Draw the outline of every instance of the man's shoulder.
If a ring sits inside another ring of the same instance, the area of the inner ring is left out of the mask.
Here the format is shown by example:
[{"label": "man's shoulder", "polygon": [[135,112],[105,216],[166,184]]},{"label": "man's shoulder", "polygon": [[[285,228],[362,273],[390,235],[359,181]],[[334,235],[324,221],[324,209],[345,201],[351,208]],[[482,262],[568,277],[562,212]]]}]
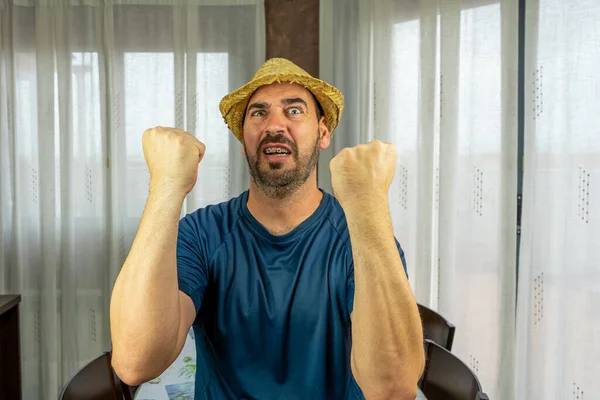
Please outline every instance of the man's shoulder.
[{"label": "man's shoulder", "polygon": [[326,196],[329,196],[328,206],[328,210],[325,212],[324,217],[337,233],[345,242],[349,240],[349,235],[345,213],[344,213],[343,209],[338,201],[334,196],[324,192]]},{"label": "man's shoulder", "polygon": [[205,206],[185,215],[179,222],[180,228],[180,232],[183,230],[192,232],[199,237],[205,236],[209,237],[218,238],[228,234],[234,227],[239,219],[242,199],[246,193],[244,192],[238,196],[226,201]]}]

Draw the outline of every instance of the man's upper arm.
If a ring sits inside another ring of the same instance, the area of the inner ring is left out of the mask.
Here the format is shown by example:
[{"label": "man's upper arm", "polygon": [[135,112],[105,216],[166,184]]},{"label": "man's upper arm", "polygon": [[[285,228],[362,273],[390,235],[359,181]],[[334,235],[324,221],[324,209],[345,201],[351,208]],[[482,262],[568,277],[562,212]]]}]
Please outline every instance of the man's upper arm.
[{"label": "man's upper arm", "polygon": [[[200,235],[195,215],[188,215],[181,220],[179,224],[177,247],[177,267],[178,283],[180,291],[191,299],[196,314],[200,309],[205,290],[208,283],[208,271],[206,249],[206,243]],[[184,303],[180,296],[180,304]]]},{"label": "man's upper arm", "polygon": [[188,333],[193,324],[197,314],[192,299],[185,293],[179,290],[180,318],[178,330],[177,341],[174,351],[169,360],[169,365],[173,363],[181,352],[186,342]]}]

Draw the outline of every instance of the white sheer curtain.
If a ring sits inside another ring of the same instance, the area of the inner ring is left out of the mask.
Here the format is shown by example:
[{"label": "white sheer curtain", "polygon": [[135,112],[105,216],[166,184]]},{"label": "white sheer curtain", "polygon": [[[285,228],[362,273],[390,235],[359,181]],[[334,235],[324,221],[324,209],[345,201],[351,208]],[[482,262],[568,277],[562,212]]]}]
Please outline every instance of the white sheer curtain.
[{"label": "white sheer curtain", "polygon": [[390,191],[390,203],[395,232],[406,252],[410,281],[418,301],[437,309],[458,327],[453,351],[476,371],[490,399],[508,399],[512,397],[515,301],[517,148],[518,14],[516,0],[321,0],[321,77],[336,84],[345,95],[347,107],[330,150],[321,157],[319,180],[323,188],[330,189],[329,159],[342,148],[376,138],[395,143],[399,155],[395,178]]},{"label": "white sheer curtain", "polygon": [[600,3],[596,1],[528,0],[526,6],[525,154],[521,256],[519,269],[517,390],[516,398],[560,400],[567,399],[597,399],[600,395],[600,266],[600,127],[598,113],[600,109],[600,31],[597,24],[600,19]]},{"label": "white sheer curtain", "polygon": [[219,98],[247,81],[264,60],[264,9],[262,0],[114,1],[107,0],[67,1],[0,0],[0,227],[0,293],[21,293],[24,399],[55,399],[63,383],[84,363],[110,348],[108,309],[110,291],[135,234],[147,194],[148,174],[141,148],[141,135],[146,128],[158,125],[184,128],[207,144],[207,153],[199,168],[199,181],[181,213],[230,198],[246,188],[247,171],[240,144],[230,134],[218,112]]}]

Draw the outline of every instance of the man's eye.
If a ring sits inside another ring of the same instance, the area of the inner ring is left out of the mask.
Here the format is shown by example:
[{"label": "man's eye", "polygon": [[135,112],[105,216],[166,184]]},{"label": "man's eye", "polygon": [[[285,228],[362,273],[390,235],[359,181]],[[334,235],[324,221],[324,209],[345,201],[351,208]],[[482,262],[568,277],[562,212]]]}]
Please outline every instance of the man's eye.
[{"label": "man's eye", "polygon": [[288,109],[288,113],[293,114],[301,114],[303,110],[297,107],[292,107]]},{"label": "man's eye", "polygon": [[258,110],[253,112],[252,111],[251,116],[255,117],[253,116],[262,116],[266,113],[265,112],[264,110]]}]

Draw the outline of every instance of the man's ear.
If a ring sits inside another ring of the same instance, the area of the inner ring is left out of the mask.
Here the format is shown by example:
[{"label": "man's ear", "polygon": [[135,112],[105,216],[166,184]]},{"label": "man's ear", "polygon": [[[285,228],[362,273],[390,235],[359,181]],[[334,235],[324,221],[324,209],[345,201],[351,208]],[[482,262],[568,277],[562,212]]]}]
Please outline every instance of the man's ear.
[{"label": "man's ear", "polygon": [[320,147],[321,149],[325,149],[329,147],[331,138],[331,133],[328,129],[325,123],[325,117],[321,117],[321,119],[319,122],[319,130],[321,141]]},{"label": "man's ear", "polygon": [[241,151],[242,155],[246,156],[245,147],[243,132],[243,129],[242,132],[242,140],[240,141],[241,145]]}]

